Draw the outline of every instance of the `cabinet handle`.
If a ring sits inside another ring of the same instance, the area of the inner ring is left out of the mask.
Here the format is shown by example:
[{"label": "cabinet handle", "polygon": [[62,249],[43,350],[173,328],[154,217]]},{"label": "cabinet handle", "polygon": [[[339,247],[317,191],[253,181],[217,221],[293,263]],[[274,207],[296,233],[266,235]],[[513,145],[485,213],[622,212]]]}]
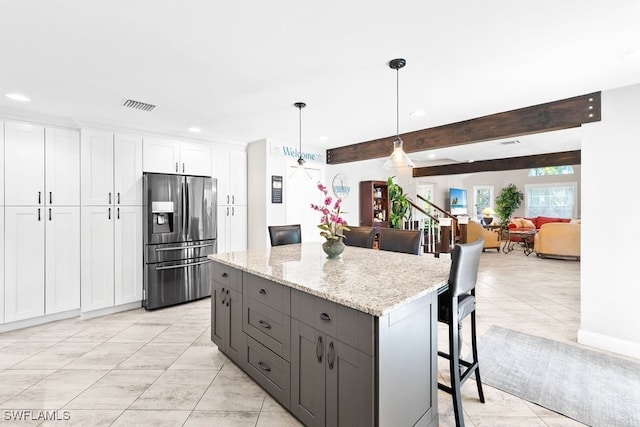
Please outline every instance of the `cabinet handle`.
[{"label": "cabinet handle", "polygon": [[120,201],[120,192],[117,192],[117,204],[118,204],[122,203]]},{"label": "cabinet handle", "polygon": [[117,211],[117,218],[119,221],[120,217],[120,209],[118,206]]},{"label": "cabinet handle", "polygon": [[333,369],[335,356],[334,344],[332,340],[329,344],[328,355],[328,363],[329,369]]},{"label": "cabinet handle", "polygon": [[38,195],[38,204],[41,204],[41,193],[39,190]]},{"label": "cabinet handle", "polygon": [[176,162],[175,167],[176,174],[178,171],[178,162]]},{"label": "cabinet handle", "polygon": [[225,288],[222,288],[221,291],[221,301],[224,305],[226,298]]},{"label": "cabinet handle", "polygon": [[108,204],[109,204],[113,203],[111,201],[112,194],[110,191],[108,194]]},{"label": "cabinet handle", "polygon": [[318,336],[317,342],[316,345],[316,352],[318,364],[322,362],[323,346],[322,340],[322,336]]},{"label": "cabinet handle", "polygon": [[260,320],[258,323],[262,328],[267,329],[271,329],[271,325],[267,322],[263,320]]},{"label": "cabinet handle", "polygon": [[52,192],[49,192],[49,204],[52,204]]},{"label": "cabinet handle", "polygon": [[221,275],[221,277],[225,278],[229,276],[228,275],[226,272],[223,272]]},{"label": "cabinet handle", "polygon": [[260,294],[265,295],[267,294],[267,290],[263,288],[261,288],[259,292]]},{"label": "cabinet handle", "polygon": [[271,370],[271,368],[266,365],[266,364],[261,361],[259,361],[258,364],[259,367],[263,370],[267,372],[270,372]]},{"label": "cabinet handle", "polygon": [[227,204],[229,204],[229,195],[226,196],[227,200]]},{"label": "cabinet handle", "polygon": [[235,204],[235,197],[236,196],[232,195],[232,204]]},{"label": "cabinet handle", "polygon": [[329,321],[331,320],[330,316],[326,313],[321,313],[320,318],[321,320],[325,321]]},{"label": "cabinet handle", "polygon": [[111,208],[108,208],[108,219],[111,220]]},{"label": "cabinet handle", "polygon": [[186,164],[182,163],[182,171],[184,174],[185,170],[185,165]]},{"label": "cabinet handle", "polygon": [[49,221],[53,220],[52,219],[52,210],[50,207],[49,212]]},{"label": "cabinet handle", "polygon": [[226,293],[226,305],[228,308],[231,302],[231,299],[229,295],[229,291],[227,288]]},{"label": "cabinet handle", "polygon": [[231,209],[232,209],[232,214],[230,215],[234,216],[235,214],[235,208],[233,205]]},{"label": "cabinet handle", "polygon": [[38,208],[37,213],[38,222],[39,221],[41,221],[41,215],[40,208]]},{"label": "cabinet handle", "polygon": [[226,207],[226,216],[229,216],[229,207]]}]

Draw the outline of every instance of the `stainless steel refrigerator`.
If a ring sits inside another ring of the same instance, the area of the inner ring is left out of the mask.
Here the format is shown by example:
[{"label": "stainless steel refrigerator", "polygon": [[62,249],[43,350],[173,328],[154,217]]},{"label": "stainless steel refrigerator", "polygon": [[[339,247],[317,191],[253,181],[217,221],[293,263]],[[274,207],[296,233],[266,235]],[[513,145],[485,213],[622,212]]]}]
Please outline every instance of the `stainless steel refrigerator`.
[{"label": "stainless steel refrigerator", "polygon": [[210,261],[206,255],[216,253],[216,227],[217,195],[215,179],[206,177],[148,173],[144,175],[144,242],[145,246],[144,261],[144,294],[143,305],[147,310],[151,310],[191,301],[210,296]]}]

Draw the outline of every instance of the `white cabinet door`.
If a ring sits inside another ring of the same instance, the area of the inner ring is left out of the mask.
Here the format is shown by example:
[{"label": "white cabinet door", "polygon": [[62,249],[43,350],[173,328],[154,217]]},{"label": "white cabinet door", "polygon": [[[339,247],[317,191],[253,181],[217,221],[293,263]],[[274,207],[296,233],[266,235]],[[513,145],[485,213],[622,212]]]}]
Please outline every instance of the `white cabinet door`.
[{"label": "white cabinet door", "polygon": [[143,150],[142,137],[134,135],[116,134],[114,146],[114,170],[115,198],[114,203],[121,205],[143,205],[142,186],[142,157]]},{"label": "white cabinet door", "polygon": [[5,122],[5,205],[22,206],[44,204],[45,159],[44,138],[44,127],[18,122]]},{"label": "white cabinet door", "polygon": [[180,151],[181,163],[181,173],[189,175],[207,176],[210,177],[212,173],[211,154],[211,145],[206,143],[202,143],[182,142]]},{"label": "white cabinet door", "polygon": [[217,253],[223,253],[229,251],[229,241],[228,232],[229,222],[230,208],[229,206],[219,205],[217,209]]},{"label": "white cabinet door", "polygon": [[45,257],[46,261],[45,292],[46,297],[45,314],[51,314],[80,308],[80,207],[50,207],[46,209],[46,248]]},{"label": "white cabinet door", "polygon": [[217,179],[217,191],[218,205],[227,205],[231,204],[231,190],[229,181],[230,161],[229,149],[215,147],[212,155],[213,163],[213,167],[212,176]]},{"label": "white cabinet door", "polygon": [[143,212],[142,206],[117,206],[115,221],[115,301],[116,305],[134,302],[142,300],[143,280],[143,244],[142,240]]},{"label": "white cabinet door", "polygon": [[5,207],[5,214],[5,293],[5,322],[17,321],[44,315],[45,306],[44,301],[45,233],[44,208],[34,206],[32,207]]},{"label": "white cabinet door", "polygon": [[230,188],[231,200],[231,204],[240,205],[247,205],[247,153],[244,151],[231,150],[229,158],[229,164],[231,168],[228,179]]},{"label": "white cabinet door", "polygon": [[146,172],[175,174],[181,173],[179,168],[180,158],[180,142],[168,139],[152,137],[144,137],[143,142],[143,171]]},{"label": "white cabinet door", "polygon": [[5,309],[5,267],[4,269],[5,261],[4,252],[5,240],[4,229],[5,223],[4,218],[5,214],[5,210],[4,206],[0,206],[0,324],[5,323],[5,317],[4,313]]},{"label": "white cabinet door", "polygon": [[94,130],[82,130],[81,137],[81,204],[97,206],[113,203],[113,190],[114,186],[113,175],[113,133],[104,131]]},{"label": "white cabinet door", "polygon": [[98,207],[90,206],[81,208],[81,296],[81,310],[84,312],[114,306],[114,216],[113,208],[106,206]]},{"label": "white cabinet door", "polygon": [[[5,146],[4,141],[4,122],[0,121],[0,205],[5,205],[4,186],[5,165],[4,158],[4,150]],[[3,318],[0,316],[0,322]],[[0,315],[2,314],[2,311],[0,311]],[[2,301],[0,298],[0,304]]]},{"label": "white cabinet door", "polygon": [[231,206],[230,209],[231,213],[229,217],[230,221],[227,229],[229,244],[229,251],[243,251],[247,249],[247,206]]},{"label": "white cabinet door", "polygon": [[45,128],[45,169],[46,173],[45,190],[45,203],[54,206],[76,206],[80,204],[80,149],[79,132],[65,129],[50,128]]}]

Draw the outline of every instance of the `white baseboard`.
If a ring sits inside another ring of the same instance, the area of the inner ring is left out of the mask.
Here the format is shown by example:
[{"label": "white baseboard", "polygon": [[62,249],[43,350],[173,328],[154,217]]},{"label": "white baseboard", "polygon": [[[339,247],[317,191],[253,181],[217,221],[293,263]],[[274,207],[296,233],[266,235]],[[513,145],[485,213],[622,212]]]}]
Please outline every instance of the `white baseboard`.
[{"label": "white baseboard", "polygon": [[605,335],[600,334],[582,329],[579,329],[577,339],[578,343],[630,357],[640,359],[640,343],[620,339]]},{"label": "white baseboard", "polygon": [[130,303],[116,306],[108,307],[101,309],[94,310],[81,313],[81,319],[85,320],[106,315],[134,309],[141,308],[142,304],[141,300],[136,302]]},{"label": "white baseboard", "polygon": [[80,315],[80,310],[76,309],[58,313],[22,320],[12,322],[3,324],[0,325],[0,333],[5,332],[16,330],[39,325],[55,321],[67,319],[77,317]]}]

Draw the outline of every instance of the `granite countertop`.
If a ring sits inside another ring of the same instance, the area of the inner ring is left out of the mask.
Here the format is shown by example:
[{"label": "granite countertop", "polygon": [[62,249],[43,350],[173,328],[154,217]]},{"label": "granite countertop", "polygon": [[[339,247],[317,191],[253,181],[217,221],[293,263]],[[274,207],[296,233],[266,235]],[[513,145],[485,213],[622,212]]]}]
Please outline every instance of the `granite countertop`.
[{"label": "granite countertop", "polygon": [[445,285],[448,278],[451,261],[449,256],[438,258],[428,254],[422,255],[413,255],[347,246],[339,260],[328,260],[318,241],[305,243],[277,246],[264,249],[239,252],[231,252],[209,255],[210,259],[241,270],[378,317],[383,316],[397,308],[437,289]]}]

